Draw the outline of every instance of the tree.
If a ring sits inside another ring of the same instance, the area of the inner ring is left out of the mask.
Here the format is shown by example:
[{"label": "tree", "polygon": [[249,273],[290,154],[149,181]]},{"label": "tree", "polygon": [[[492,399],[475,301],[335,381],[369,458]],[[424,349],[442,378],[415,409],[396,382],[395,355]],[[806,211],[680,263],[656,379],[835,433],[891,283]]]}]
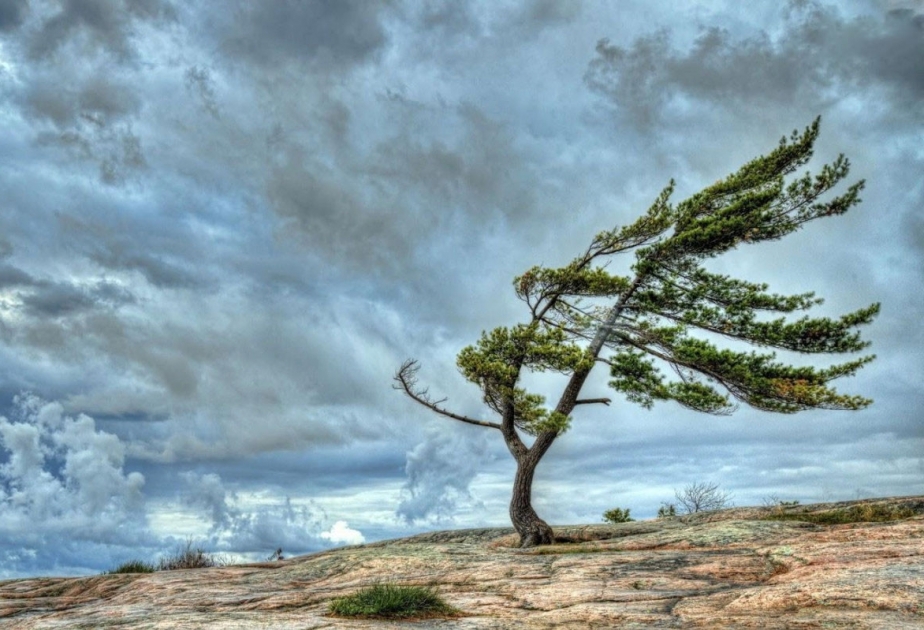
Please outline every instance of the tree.
[{"label": "tree", "polygon": [[[838,393],[829,382],[853,374],[875,357],[865,356],[824,368],[790,365],[777,359],[774,351],[746,351],[734,348],[742,343],[805,354],[852,353],[868,347],[855,328],[870,323],[879,310],[878,303],[837,318],[803,316],[792,320],[784,315],[804,311],[822,302],[811,293],[784,295],[767,292],[769,286],[708,271],[704,263],[739,246],[780,239],[816,219],[842,214],[859,202],[863,181],[850,185],[843,194],[823,201],[825,194],[848,175],[849,161],[842,155],[816,173],[787,178],[809,161],[819,129],[818,118],[805,131],[783,138],[776,149],[747,163],[735,173],[679,203],[671,205],[672,180],[649,209],[632,224],[598,233],[585,252],[561,268],[533,267],[514,280],[515,295],[529,308],[529,322],[484,332],[478,342],[460,351],[456,363],[465,378],[480,387],[486,405],[500,421],[481,420],[450,411],[418,384],[419,362],[408,359],[395,374],[395,387],[437,414],[463,423],[498,430],[517,465],[510,505],[510,517],[523,546],[553,543],[553,531],[531,506],[531,487],[537,465],[555,441],[571,426],[575,409],[582,405],[611,403],[609,397],[580,397],[590,372],[601,364],[610,370],[610,386],[630,401],[650,409],[656,401],[674,401],[687,408],[710,414],[731,414],[739,401],[764,411],[791,413],[809,409],[857,410],[873,402],[863,397]],[[554,407],[546,407],[544,396],[526,390],[520,382],[524,371],[554,371],[568,378]],[[635,253],[629,275],[610,274],[605,265],[610,258]],[[659,368],[668,367],[671,379]]]},{"label": "tree", "polygon": [[675,491],[675,497],[687,514],[724,509],[731,506],[731,496],[726,492],[720,490],[718,484],[706,482],[697,482],[684,487],[682,491]]},{"label": "tree", "polygon": [[617,508],[605,511],[603,514],[603,518],[604,522],[615,524],[630,522],[634,520],[630,516],[630,508]]}]

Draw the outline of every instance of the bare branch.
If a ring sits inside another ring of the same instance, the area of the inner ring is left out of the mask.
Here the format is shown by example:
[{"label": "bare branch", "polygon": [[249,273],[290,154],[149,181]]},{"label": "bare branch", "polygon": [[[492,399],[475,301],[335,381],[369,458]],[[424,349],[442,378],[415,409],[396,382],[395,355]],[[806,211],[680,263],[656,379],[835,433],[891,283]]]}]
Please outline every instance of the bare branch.
[{"label": "bare branch", "polygon": [[602,398],[580,399],[575,401],[574,405],[589,404],[594,404],[599,403],[603,404],[607,406],[611,403],[611,398]]},{"label": "bare branch", "polygon": [[419,369],[419,364],[416,360],[408,359],[401,366],[394,376],[395,384],[393,388],[403,392],[420,404],[441,415],[458,421],[480,426],[501,429],[501,424],[477,420],[453,413],[439,406],[446,398],[435,401],[431,399],[426,388],[422,389],[418,387],[416,375]]}]

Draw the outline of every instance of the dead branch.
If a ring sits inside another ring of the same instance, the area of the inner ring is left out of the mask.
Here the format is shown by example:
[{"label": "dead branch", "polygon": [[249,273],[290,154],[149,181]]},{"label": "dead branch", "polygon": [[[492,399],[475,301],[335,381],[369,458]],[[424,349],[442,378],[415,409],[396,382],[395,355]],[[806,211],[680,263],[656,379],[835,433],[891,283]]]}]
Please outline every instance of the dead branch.
[{"label": "dead branch", "polygon": [[428,389],[418,387],[416,375],[419,369],[419,364],[416,360],[408,359],[401,366],[394,376],[395,384],[393,388],[403,392],[420,404],[443,416],[465,423],[493,428],[500,430],[501,424],[477,420],[451,412],[439,406],[446,399],[432,400],[428,393]]}]

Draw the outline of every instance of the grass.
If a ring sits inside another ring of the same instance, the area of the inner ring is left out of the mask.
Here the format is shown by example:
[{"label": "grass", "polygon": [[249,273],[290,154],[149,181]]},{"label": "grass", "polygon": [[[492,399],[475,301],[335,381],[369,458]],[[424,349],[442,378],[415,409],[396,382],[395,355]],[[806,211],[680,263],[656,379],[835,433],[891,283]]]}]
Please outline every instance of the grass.
[{"label": "grass", "polygon": [[166,571],[227,566],[228,562],[224,558],[206,552],[202,549],[193,545],[192,540],[187,540],[186,544],[170,555],[160,558],[157,563],[149,563],[139,560],[130,560],[107,572],[109,574],[144,573],[152,573],[156,571]]},{"label": "grass", "polygon": [[109,574],[141,573],[152,573],[156,570],[154,566],[140,560],[130,560],[109,571]]},{"label": "grass", "polygon": [[177,550],[174,554],[160,559],[155,570],[164,571],[214,567],[223,566],[227,564],[224,560],[206,552],[202,549],[198,547],[194,547],[191,540],[187,540],[186,545]]},{"label": "grass", "polygon": [[363,589],[351,595],[332,600],[329,606],[329,613],[333,616],[387,619],[415,619],[458,616],[461,612],[446,603],[433,589],[427,587],[378,584]]},{"label": "grass", "polygon": [[900,520],[916,516],[916,511],[908,507],[870,504],[862,504],[839,509],[828,510],[812,513],[801,512],[785,513],[775,513],[765,517],[765,520],[790,521],[800,521],[818,524],[842,524],[868,522],[886,522]]}]

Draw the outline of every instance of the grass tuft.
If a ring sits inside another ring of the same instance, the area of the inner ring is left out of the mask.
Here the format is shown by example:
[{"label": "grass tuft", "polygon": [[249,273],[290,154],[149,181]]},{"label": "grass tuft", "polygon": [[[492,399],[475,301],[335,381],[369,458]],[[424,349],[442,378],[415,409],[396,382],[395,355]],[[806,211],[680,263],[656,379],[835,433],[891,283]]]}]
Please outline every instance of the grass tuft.
[{"label": "grass tuft", "polygon": [[916,511],[908,507],[900,506],[868,504],[863,504],[843,508],[810,513],[803,512],[781,513],[775,513],[767,516],[764,520],[793,521],[800,521],[818,524],[842,524],[868,522],[884,522],[900,520],[916,516]]},{"label": "grass tuft", "polygon": [[152,573],[156,570],[153,565],[140,560],[132,560],[124,563],[107,573],[111,574],[142,573]]},{"label": "grass tuft", "polygon": [[155,570],[162,571],[216,567],[223,566],[227,564],[224,560],[206,552],[202,549],[198,547],[194,547],[191,540],[187,540],[185,547],[181,547],[172,555],[160,559]]},{"label": "grass tuft", "polygon": [[329,611],[333,616],[391,619],[446,617],[458,616],[461,612],[450,606],[432,589],[427,587],[378,584],[363,589],[351,595],[332,600],[329,606]]}]

